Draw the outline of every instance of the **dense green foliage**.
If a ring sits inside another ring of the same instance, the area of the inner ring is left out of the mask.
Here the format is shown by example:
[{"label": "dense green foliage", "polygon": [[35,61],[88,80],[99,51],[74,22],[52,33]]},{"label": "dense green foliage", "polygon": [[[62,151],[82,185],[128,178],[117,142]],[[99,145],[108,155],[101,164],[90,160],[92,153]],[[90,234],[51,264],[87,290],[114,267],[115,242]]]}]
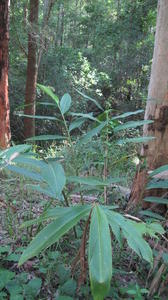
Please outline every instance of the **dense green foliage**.
[{"label": "dense green foliage", "polygon": [[[152,57],[156,20],[157,0],[62,0],[52,1],[53,5],[46,20],[48,1],[39,0],[39,23],[37,28],[31,28],[28,20],[29,8],[29,1],[11,0],[10,23],[10,60],[9,85],[11,112],[12,147],[0,152],[0,171],[2,171],[2,191],[7,182],[7,187],[2,197],[2,231],[6,237],[1,239],[1,227],[0,232],[0,299],[21,300],[45,299],[68,300],[82,300],[125,299],[144,300],[147,295],[159,299],[161,291],[158,286],[162,276],[167,283],[167,266],[168,260],[164,244],[162,250],[162,239],[167,241],[165,236],[165,217],[148,209],[142,211],[140,206],[132,210],[131,215],[125,212],[132,182],[139,159],[137,152],[139,143],[146,143],[156,137],[141,135],[142,125],[153,123],[153,120],[145,120],[138,118],[144,111]],[[38,75],[36,97],[36,116],[24,115],[24,104],[26,75],[28,34],[31,30],[36,37],[38,46]],[[168,165],[164,165],[150,173],[147,190],[158,188],[166,190],[168,186],[168,180],[158,180],[156,176],[163,171],[167,171]],[[36,135],[24,141],[23,128],[23,117],[36,119]],[[160,204],[167,204],[167,193],[162,197],[147,197],[143,200],[153,205]],[[145,159],[142,168],[146,167]],[[17,197],[13,196],[16,189]]]},{"label": "dense green foliage", "polygon": [[[153,47],[156,18],[156,12],[157,0],[142,1],[138,0],[134,1],[98,0],[90,1],[76,0],[68,1],[56,1],[51,11],[49,21],[46,27],[43,23],[44,14],[43,7],[43,1],[40,1],[39,29],[34,29],[38,39],[38,54],[42,53],[38,75],[38,82],[52,86],[58,96],[68,91],[73,97],[75,110],[84,112],[88,110],[88,104],[81,104],[81,98],[76,89],[80,90],[98,100],[104,108],[108,106],[125,111],[134,110],[143,106],[146,98],[149,78]],[[13,117],[13,113],[17,108],[22,111],[24,102],[25,84],[26,71],[27,35],[29,27],[28,18],[28,0],[20,1],[11,1],[10,42],[10,95],[13,138],[23,140],[22,121],[18,118]],[[55,129],[49,122],[45,122],[43,127],[47,127],[50,133],[55,133],[60,130],[59,125]],[[38,90],[37,92],[37,101],[45,99]],[[37,128],[37,134],[44,132],[40,124]],[[45,111],[51,113],[52,107],[45,107]],[[37,105],[37,111],[44,111],[40,105]]]}]

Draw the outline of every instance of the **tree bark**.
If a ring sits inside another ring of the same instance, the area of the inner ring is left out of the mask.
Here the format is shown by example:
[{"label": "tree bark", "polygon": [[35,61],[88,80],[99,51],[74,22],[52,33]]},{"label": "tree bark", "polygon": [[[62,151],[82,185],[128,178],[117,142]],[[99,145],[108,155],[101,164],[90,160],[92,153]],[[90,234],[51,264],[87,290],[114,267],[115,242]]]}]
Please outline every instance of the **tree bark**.
[{"label": "tree bark", "polygon": [[9,107],[8,88],[8,54],[9,32],[9,0],[1,0],[0,3],[0,147],[1,149],[5,149],[10,146],[10,140],[11,136],[10,127],[10,111]]},{"label": "tree bark", "polygon": [[[141,155],[146,159],[146,173],[141,167],[137,173],[133,184],[132,191],[130,199],[129,207],[142,201],[142,203],[145,208],[149,205],[143,202],[144,195],[151,196],[160,196],[161,190],[150,190],[145,193],[145,184],[147,181],[144,177],[147,173],[149,171],[168,163],[168,0],[158,0],[158,9],[156,31],[154,50],[153,58],[150,81],[148,91],[148,99],[145,112],[145,120],[149,119],[154,121],[154,123],[144,126],[143,131],[143,136],[153,136],[156,138],[147,144],[143,144],[141,151]],[[141,178],[141,184],[138,183],[139,178]],[[142,175],[143,171],[145,173]],[[136,193],[134,192],[136,189]]]},{"label": "tree bark", "polygon": [[[28,36],[28,51],[27,72],[26,86],[25,97],[25,108],[24,112],[25,114],[34,116],[35,114],[35,103],[36,95],[37,73],[37,30],[38,22],[39,4],[39,0],[30,0],[29,5],[30,3],[29,12],[29,27],[30,25]],[[35,135],[35,119],[31,118],[26,118],[25,116],[24,121],[24,134],[25,138],[31,137]]]}]

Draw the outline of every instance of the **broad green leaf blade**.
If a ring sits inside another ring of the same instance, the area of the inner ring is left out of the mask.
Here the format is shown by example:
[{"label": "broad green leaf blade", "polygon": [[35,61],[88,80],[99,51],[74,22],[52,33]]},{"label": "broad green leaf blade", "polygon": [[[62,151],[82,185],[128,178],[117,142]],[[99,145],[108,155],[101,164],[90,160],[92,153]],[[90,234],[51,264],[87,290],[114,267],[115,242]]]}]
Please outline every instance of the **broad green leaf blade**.
[{"label": "broad green leaf blade", "polygon": [[[61,207],[57,206],[57,207],[49,209],[38,218],[27,221],[21,224],[20,228],[23,228],[28,227],[35,224],[38,224],[43,223],[41,222],[51,219],[49,220],[54,220],[62,216],[66,216],[66,214],[69,214],[70,210],[71,209],[68,207]],[[72,211],[73,209],[73,207],[71,207]],[[86,204],[85,208],[87,206]]]},{"label": "broad green leaf blade", "polygon": [[59,163],[56,161],[48,161],[48,163],[46,163],[42,170],[42,176],[47,183],[55,197],[59,197],[65,185],[66,181],[64,170],[60,163]]},{"label": "broad green leaf blade", "polygon": [[144,201],[154,203],[162,204],[166,204],[167,206],[168,202],[168,198],[156,197],[148,197],[144,198]]},{"label": "broad green leaf blade", "polygon": [[127,220],[125,228],[122,230],[124,237],[125,237],[130,248],[134,250],[139,256],[148,262],[152,265],[153,261],[153,257],[152,250],[149,245],[145,240],[139,233],[135,226],[130,224],[132,223],[128,221]]},{"label": "broad green leaf blade", "polygon": [[26,141],[41,141],[56,140],[65,140],[66,138],[66,137],[58,135],[39,135],[41,136],[36,136],[29,138],[26,139]]},{"label": "broad green leaf blade", "polygon": [[138,110],[133,112],[127,112],[117,116],[110,118],[113,120],[125,118],[130,116],[138,114],[144,112],[144,110],[140,109],[142,110]]},{"label": "broad green leaf blade", "polygon": [[8,165],[6,168],[11,171],[23,176],[31,179],[35,181],[39,181],[41,182],[43,181],[43,177],[38,173],[37,172],[33,172],[25,168],[16,166],[17,165]]},{"label": "broad green leaf blade", "polygon": [[95,121],[99,123],[100,123],[102,122],[97,119],[98,118],[93,117],[93,113],[83,114],[85,113],[70,113],[70,115],[75,116],[81,117],[87,119],[91,119],[89,120]]},{"label": "broad green leaf blade", "polygon": [[78,143],[81,145],[81,144],[86,143],[96,135],[100,133],[100,132],[107,124],[107,122],[102,122],[100,125],[93,129],[88,132],[81,137]]},{"label": "broad green leaf blade", "polygon": [[146,143],[150,141],[155,139],[155,137],[151,136],[146,136],[142,137],[130,138],[121,139],[117,141],[117,144],[120,145],[128,143]]},{"label": "broad green leaf blade", "polygon": [[75,120],[70,124],[69,128],[69,132],[70,132],[75,129],[78,128],[80,128],[82,125],[86,120],[85,118],[79,118]]},{"label": "broad green leaf blade", "polygon": [[58,107],[59,105],[59,99],[53,92],[51,88],[40,84],[37,84],[37,88],[38,87],[45,93],[53,99],[57,105]]},{"label": "broad green leaf blade", "polygon": [[89,236],[89,249],[88,253],[89,271],[91,286],[92,293],[95,300],[103,300],[108,293],[110,286],[111,279],[112,275],[112,256],[111,239],[109,227],[106,215],[105,215],[104,211],[100,206],[96,205],[93,209],[91,217],[91,220]]},{"label": "broad green leaf blade", "polygon": [[[106,210],[105,212],[107,216],[110,225],[113,231],[114,225],[113,227],[114,223],[118,225],[121,229],[123,235],[127,241],[128,245],[142,258],[149,262],[151,265],[153,261],[152,249],[151,251],[151,249],[147,242],[146,242],[142,236],[142,232],[141,228],[137,228],[136,226],[136,222],[131,221],[125,218],[120,214],[112,211],[108,211]],[[144,226],[142,222],[140,226]],[[116,234],[115,231],[114,234]]]},{"label": "broad green leaf blade", "polygon": [[61,99],[60,104],[60,109],[63,116],[69,109],[71,105],[71,97],[67,92],[66,95],[65,93]]},{"label": "broad green leaf blade", "polygon": [[67,181],[70,182],[72,182],[86,185],[91,186],[109,186],[111,184],[116,183],[122,181],[122,179],[120,178],[112,178],[105,180],[100,179],[95,177],[85,177],[73,176],[69,176],[68,178],[67,176]]},{"label": "broad green leaf blade", "polygon": [[21,153],[24,153],[30,151],[32,147],[31,145],[23,144],[24,145],[19,145],[11,147],[8,149],[1,151],[0,152],[0,159],[2,159],[6,161],[10,161],[14,159],[16,157]]},{"label": "broad green leaf blade", "polygon": [[114,132],[116,132],[127,129],[131,128],[135,128],[146,124],[150,124],[154,122],[151,120],[143,120],[141,121],[130,121],[120,125],[114,128]]},{"label": "broad green leaf blade", "polygon": [[75,89],[77,92],[87,100],[89,100],[95,104],[99,109],[103,111],[103,109],[101,105],[94,99],[86,95],[77,89]]},{"label": "broad green leaf blade", "polygon": [[76,205],[78,206],[70,207],[68,212],[63,215],[59,217],[54,221],[48,225],[33,239],[29,245],[25,250],[22,255],[19,261],[19,265],[21,265],[26,261],[31,258],[37,255],[43,250],[47,248],[59,240],[60,236],[61,237],[80,221],[80,219],[84,217],[91,210],[91,206],[86,205],[88,206],[82,205],[84,206],[80,206]]},{"label": "broad green leaf blade", "polygon": [[26,184],[26,188],[30,190],[37,191],[39,193],[45,194],[46,195],[52,198],[55,198],[55,194],[53,192],[49,187],[45,187],[45,188],[38,185],[37,184],[35,185],[28,184],[27,186]]},{"label": "broad green leaf blade", "polygon": [[137,222],[130,220],[129,221],[130,225],[131,225],[139,232],[141,236],[146,235],[150,236],[151,237],[157,238],[158,239],[157,235],[155,234],[159,234],[163,235],[165,232],[163,228],[160,224],[155,222],[149,223]]},{"label": "broad green leaf blade", "polygon": [[160,188],[163,189],[167,189],[168,187],[168,180],[164,180],[156,181],[158,180],[154,180],[152,181],[148,184],[146,189],[149,189],[147,190],[152,189],[156,189]]},{"label": "broad green leaf blade", "polygon": [[154,176],[161,173],[165,171],[168,171],[168,165],[164,165],[154,170],[148,175],[153,176]]},{"label": "broad green leaf blade", "polygon": [[34,169],[34,168],[39,170],[40,171],[43,167],[45,164],[45,162],[43,160],[30,157],[23,154],[21,154],[12,161],[17,164],[21,164],[22,168],[24,164],[25,165],[26,165],[30,167],[32,168],[30,169]]},{"label": "broad green leaf blade", "polygon": [[57,118],[52,116],[45,116],[31,115],[19,113],[16,113],[16,115],[20,116],[18,117],[23,117],[35,119],[46,120],[54,120],[61,121]]}]

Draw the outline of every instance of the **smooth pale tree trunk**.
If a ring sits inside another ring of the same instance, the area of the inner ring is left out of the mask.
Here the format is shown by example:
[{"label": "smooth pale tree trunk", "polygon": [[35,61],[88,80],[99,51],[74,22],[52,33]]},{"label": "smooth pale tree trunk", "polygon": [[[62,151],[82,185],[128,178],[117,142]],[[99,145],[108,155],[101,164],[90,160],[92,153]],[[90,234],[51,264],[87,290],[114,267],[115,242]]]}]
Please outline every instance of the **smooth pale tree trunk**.
[{"label": "smooth pale tree trunk", "polygon": [[[25,108],[24,112],[25,114],[34,116],[35,114],[35,105],[36,95],[37,73],[37,30],[38,24],[39,4],[39,0],[30,0],[29,5],[29,23],[28,44],[28,51],[27,72],[26,82],[25,101]],[[35,135],[35,119],[31,118],[26,118],[25,116],[24,121],[24,137],[26,138],[31,137]]]},{"label": "smooth pale tree trunk", "polygon": [[8,92],[8,54],[9,32],[9,1],[7,0],[1,0],[0,3],[0,147],[1,149],[5,149],[10,146],[10,140],[11,136],[10,129],[10,116]]},{"label": "smooth pale tree trunk", "polygon": [[168,164],[168,0],[159,0],[158,3],[158,9],[156,30],[154,50],[153,58],[150,81],[148,91],[148,99],[145,112],[145,120],[149,119],[154,121],[154,123],[144,126],[143,133],[144,136],[154,136],[155,140],[149,142],[143,145],[141,150],[141,154],[146,160],[146,167],[139,166],[137,173],[134,180],[129,206],[139,203],[141,200],[144,207],[149,206],[142,201],[144,196],[159,196],[161,191],[156,189],[146,192],[145,191],[145,186],[147,182],[147,175],[148,171],[152,170],[165,164]]}]

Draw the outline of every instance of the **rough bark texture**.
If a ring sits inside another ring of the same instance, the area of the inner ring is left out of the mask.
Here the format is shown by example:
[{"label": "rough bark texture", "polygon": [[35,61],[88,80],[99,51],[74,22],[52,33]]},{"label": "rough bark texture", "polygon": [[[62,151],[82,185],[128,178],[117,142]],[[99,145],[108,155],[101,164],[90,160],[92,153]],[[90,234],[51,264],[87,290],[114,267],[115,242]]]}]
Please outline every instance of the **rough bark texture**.
[{"label": "rough bark texture", "polygon": [[[148,91],[148,99],[146,107],[145,116],[145,120],[149,119],[154,121],[154,123],[144,126],[143,132],[144,136],[155,136],[156,139],[142,146],[141,153],[144,158],[146,156],[147,170],[152,170],[160,166],[168,163],[168,0],[159,0],[158,3],[158,10],[156,32],[154,50],[153,58],[150,81]],[[145,190],[144,184],[139,187],[138,180],[139,175],[134,181],[131,195],[130,203],[138,203],[142,198],[143,193],[141,192]],[[160,190],[154,190],[152,191],[148,191],[148,195],[156,196],[160,196]],[[132,193],[135,189],[137,193]],[[146,179],[142,181],[146,182]]]},{"label": "rough bark texture", "polygon": [[[28,51],[27,72],[26,88],[25,97],[25,108],[24,113],[30,115],[35,115],[35,104],[36,94],[37,72],[37,34],[38,18],[39,4],[39,0],[30,0],[29,17],[29,25],[30,27],[28,37]],[[25,138],[31,137],[35,135],[35,119],[29,118],[24,118],[24,134]]]},{"label": "rough bark texture", "polygon": [[10,146],[10,140],[11,136],[10,131],[9,103],[8,92],[8,53],[9,31],[9,1],[7,0],[1,0],[0,3],[0,149],[4,149]]}]

